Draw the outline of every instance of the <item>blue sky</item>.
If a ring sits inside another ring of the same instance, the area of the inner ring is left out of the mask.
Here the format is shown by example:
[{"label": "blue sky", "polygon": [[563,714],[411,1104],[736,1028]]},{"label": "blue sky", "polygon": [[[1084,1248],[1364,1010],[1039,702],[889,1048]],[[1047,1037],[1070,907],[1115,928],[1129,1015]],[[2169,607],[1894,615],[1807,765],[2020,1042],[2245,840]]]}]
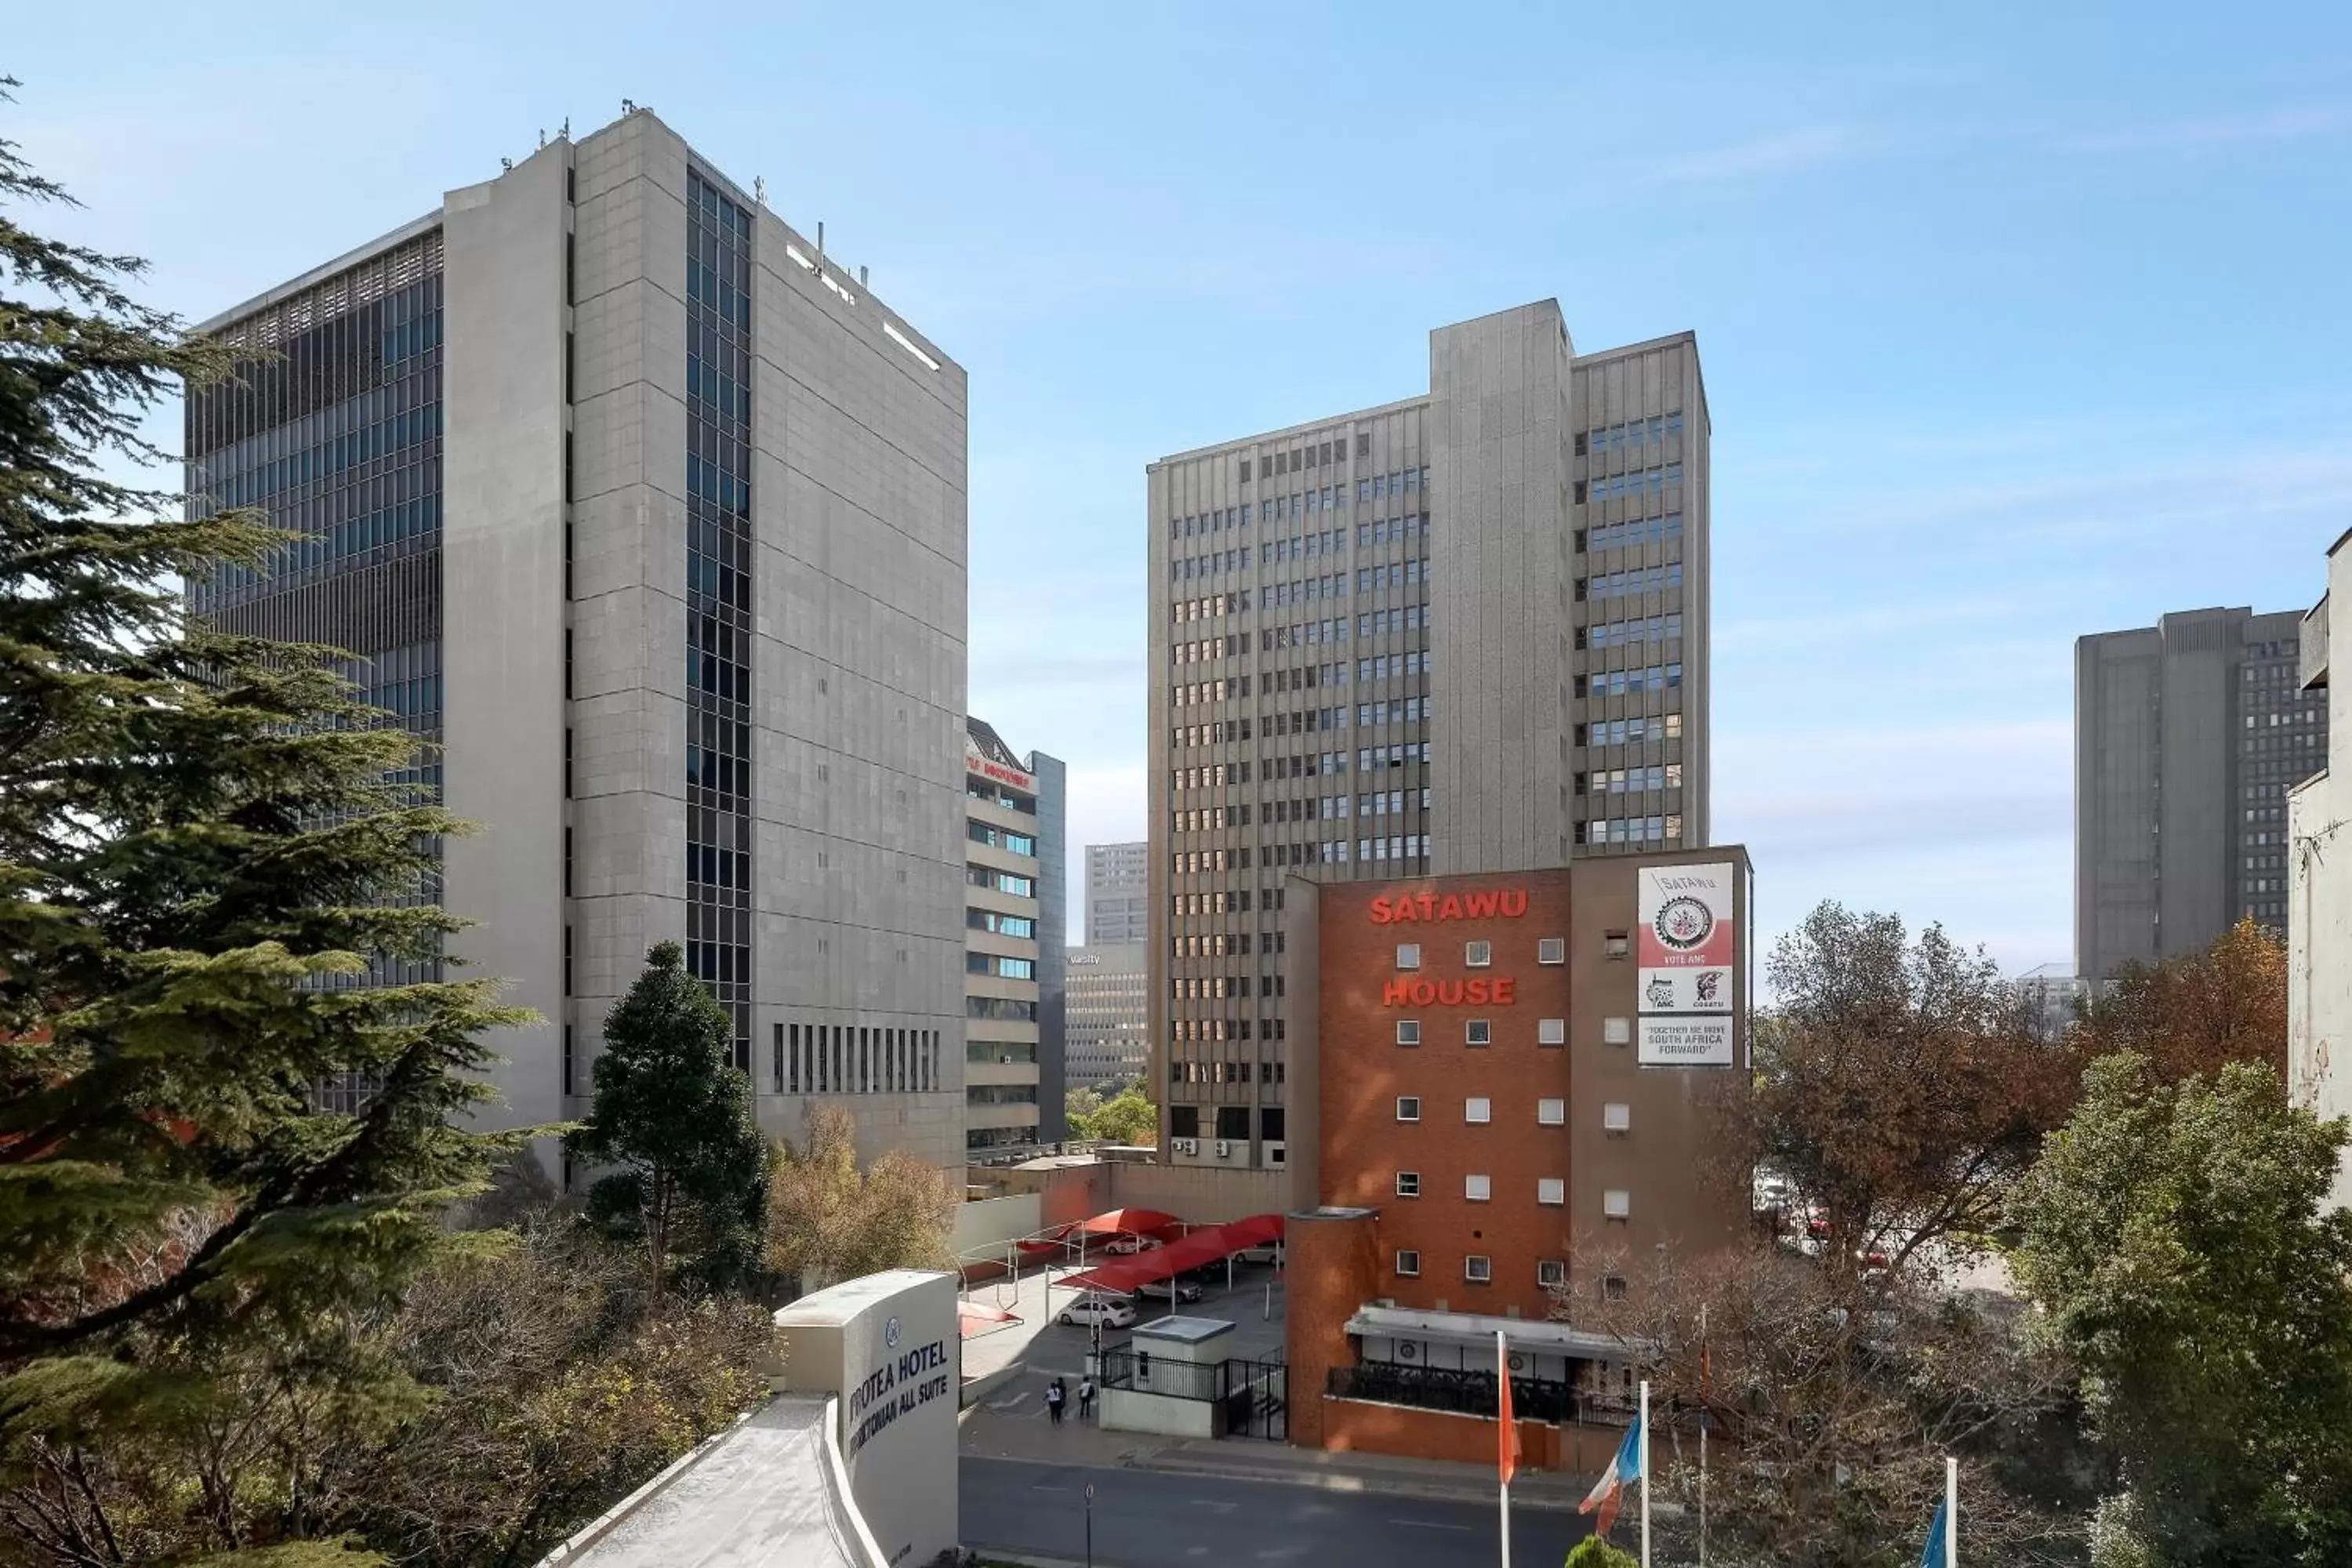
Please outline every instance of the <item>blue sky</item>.
[{"label": "blue sky", "polygon": [[972,705],[1013,742],[1068,759],[1076,843],[1144,833],[1144,463],[1163,453],[1423,391],[1429,327],[1550,295],[1586,349],[1696,329],[1716,423],[1717,835],[1752,847],[1767,935],[1825,896],[1942,921],[2016,968],[2071,957],[2071,639],[2195,605],[2305,605],[2322,589],[2322,551],[2352,520],[2352,8],[2335,5],[1330,5],[1014,6],[696,5],[663,23],[646,5],[47,6],[13,23],[5,69],[25,82],[0,127],[86,201],[76,235],[152,258],[160,302],[199,317],[419,214],[568,118],[585,132],[636,99],[804,230],[824,220],[831,249],[971,372]]}]

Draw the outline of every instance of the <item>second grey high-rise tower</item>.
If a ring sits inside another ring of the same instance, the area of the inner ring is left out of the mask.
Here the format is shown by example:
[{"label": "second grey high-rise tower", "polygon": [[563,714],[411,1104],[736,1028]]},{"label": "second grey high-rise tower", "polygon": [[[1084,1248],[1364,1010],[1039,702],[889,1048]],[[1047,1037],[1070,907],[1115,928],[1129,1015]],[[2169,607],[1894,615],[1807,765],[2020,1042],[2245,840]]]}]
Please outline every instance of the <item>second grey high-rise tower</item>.
[{"label": "second grey high-rise tower", "polygon": [[1163,1147],[1176,1162],[1280,1166],[1286,1156],[1281,901],[1284,878],[1304,867],[1321,879],[1379,879],[1556,867],[1575,857],[1706,844],[1709,423],[1695,338],[1687,333],[1580,356],[1554,301],[1540,301],[1433,331],[1427,395],[1162,458],[1149,468],[1152,1036],[1166,1106]]}]

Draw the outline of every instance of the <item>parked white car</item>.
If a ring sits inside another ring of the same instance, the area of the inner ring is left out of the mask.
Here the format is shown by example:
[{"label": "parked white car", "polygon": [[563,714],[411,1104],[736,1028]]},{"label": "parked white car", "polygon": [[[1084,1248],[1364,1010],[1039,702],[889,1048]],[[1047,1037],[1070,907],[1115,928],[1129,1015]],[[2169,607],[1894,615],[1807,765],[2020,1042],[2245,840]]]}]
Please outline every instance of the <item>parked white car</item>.
[{"label": "parked white car", "polygon": [[1163,1245],[1160,1240],[1146,1237],[1121,1235],[1110,1241],[1104,1250],[1111,1255],[1129,1256],[1159,1248]]},{"label": "parked white car", "polygon": [[1133,1303],[1114,1297],[1087,1294],[1065,1306],[1058,1313],[1055,1321],[1063,1326],[1093,1325],[1113,1328],[1131,1327],[1139,1320]]}]

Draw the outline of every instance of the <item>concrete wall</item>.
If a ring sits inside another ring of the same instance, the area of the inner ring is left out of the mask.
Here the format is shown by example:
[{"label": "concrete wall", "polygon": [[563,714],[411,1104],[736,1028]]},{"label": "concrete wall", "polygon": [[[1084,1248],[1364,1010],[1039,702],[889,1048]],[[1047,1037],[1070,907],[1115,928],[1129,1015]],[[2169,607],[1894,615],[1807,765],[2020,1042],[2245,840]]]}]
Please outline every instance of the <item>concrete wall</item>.
[{"label": "concrete wall", "polygon": [[1220,1401],[1183,1399],[1129,1389],[1105,1387],[1099,1389],[1098,1423],[1104,1429],[1212,1439],[1224,1435],[1223,1406]]},{"label": "concrete wall", "polygon": [[[1314,1419],[1323,1436],[1318,1446],[1328,1450],[1376,1453],[1415,1458],[1493,1466],[1500,1449],[1497,1418],[1330,1397],[1318,1388],[1295,1396],[1319,1405]],[[1561,1469],[1563,1429],[1549,1422],[1517,1421],[1521,1467],[1534,1471]],[[1301,1406],[1294,1403],[1294,1428]]]},{"label": "concrete wall", "polygon": [[992,1246],[1001,1250],[1005,1242],[1033,1235],[1046,1227],[1042,1194],[1025,1192],[995,1198],[964,1202],[956,1206],[949,1246],[957,1256]]},{"label": "concrete wall", "polygon": [[1431,816],[1431,868],[1441,874],[1558,865],[1569,857],[1567,802],[1561,773],[1568,711],[1564,576],[1568,555],[1570,348],[1556,300],[1542,300],[1432,332],[1428,449],[1437,538],[1430,551],[1432,647],[1430,778],[1439,805]]},{"label": "concrete wall", "polygon": [[445,200],[444,796],[449,810],[481,826],[479,836],[451,840],[445,848],[445,905],[475,924],[450,943],[472,973],[507,978],[507,1001],[535,1009],[542,1021],[494,1040],[505,1061],[491,1072],[505,1103],[488,1115],[497,1126],[532,1125],[561,1120],[561,1027],[565,1013],[562,931],[565,602],[563,598],[564,338],[569,312],[562,299],[565,149],[548,148],[496,181],[449,193]]},{"label": "concrete wall", "polygon": [[[2289,928],[2290,1088],[2295,1102],[2325,1117],[2352,1116],[2352,858],[2345,825],[2352,822],[2352,756],[2337,768],[2338,737],[2352,736],[2352,679],[2335,681],[2328,659],[2305,652],[2305,679],[2326,679],[2330,758],[2327,770],[2302,784],[2289,798],[2290,921]],[[2352,552],[2340,539],[2329,556],[2327,597],[2314,616],[2324,616],[2338,595],[2352,605]],[[2337,1207],[2352,1206],[2352,1150],[2342,1154],[2331,1200]]]}]

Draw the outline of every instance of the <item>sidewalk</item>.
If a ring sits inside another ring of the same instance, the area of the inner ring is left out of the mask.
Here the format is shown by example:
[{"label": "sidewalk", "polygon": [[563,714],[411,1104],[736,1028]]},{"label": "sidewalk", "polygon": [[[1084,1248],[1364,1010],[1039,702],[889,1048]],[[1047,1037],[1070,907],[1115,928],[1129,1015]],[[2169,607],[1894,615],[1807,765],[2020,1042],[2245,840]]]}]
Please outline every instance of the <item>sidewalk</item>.
[{"label": "sidewalk", "polygon": [[[1305,1486],[1337,1491],[1381,1493],[1443,1500],[1493,1501],[1496,1475],[1491,1466],[1307,1449],[1253,1437],[1210,1440],[1104,1430],[1078,1420],[1074,1402],[1058,1427],[1047,1416],[1041,1395],[1047,1379],[1043,1373],[1024,1373],[965,1414],[960,1442],[961,1454],[1081,1468],[1118,1468]],[[1595,1479],[1523,1469],[1511,1487],[1514,1506],[1573,1510]]]}]

